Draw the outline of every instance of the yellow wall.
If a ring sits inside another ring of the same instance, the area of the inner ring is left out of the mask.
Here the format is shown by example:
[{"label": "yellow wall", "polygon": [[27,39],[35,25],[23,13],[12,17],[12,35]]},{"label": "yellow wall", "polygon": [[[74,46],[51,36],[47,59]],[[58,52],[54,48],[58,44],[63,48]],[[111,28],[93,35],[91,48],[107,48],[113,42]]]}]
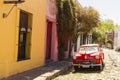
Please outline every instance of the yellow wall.
[{"label": "yellow wall", "polygon": [[[26,70],[27,70],[40,66],[44,65],[44,47],[45,39],[45,26],[46,20],[45,16],[46,6],[46,0],[25,0],[25,2],[14,7],[14,8],[11,12],[8,17],[4,18],[3,17],[3,13],[8,13],[13,4],[5,4],[4,5],[3,0],[0,0],[0,78],[6,77],[14,74],[22,72]],[[31,54],[31,59],[27,60],[19,61],[17,61],[18,48],[18,44],[19,22],[19,11],[22,10],[23,10],[32,14],[33,15],[32,30],[31,48],[31,51],[30,56]]]}]

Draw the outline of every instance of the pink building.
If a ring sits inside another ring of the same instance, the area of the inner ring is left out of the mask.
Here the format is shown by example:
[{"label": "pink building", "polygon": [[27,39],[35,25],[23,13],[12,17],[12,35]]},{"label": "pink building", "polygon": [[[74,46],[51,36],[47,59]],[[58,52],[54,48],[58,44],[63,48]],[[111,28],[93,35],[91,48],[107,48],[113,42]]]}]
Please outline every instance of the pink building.
[{"label": "pink building", "polygon": [[58,44],[57,39],[57,34],[56,19],[56,7],[55,0],[46,0],[47,4],[46,7],[47,5],[46,10],[46,48],[45,49],[46,53],[45,58],[46,60],[50,60],[57,61],[58,59],[58,52],[57,48]]},{"label": "pink building", "polygon": [[[46,0],[47,3],[46,7],[47,5],[46,10],[46,45],[45,50],[46,52],[45,59],[48,60],[58,61],[58,50],[57,46],[58,48],[57,34],[56,18],[56,6],[55,1],[57,0]],[[65,58],[68,58],[69,48],[69,42],[68,45],[68,49],[65,53]]]}]

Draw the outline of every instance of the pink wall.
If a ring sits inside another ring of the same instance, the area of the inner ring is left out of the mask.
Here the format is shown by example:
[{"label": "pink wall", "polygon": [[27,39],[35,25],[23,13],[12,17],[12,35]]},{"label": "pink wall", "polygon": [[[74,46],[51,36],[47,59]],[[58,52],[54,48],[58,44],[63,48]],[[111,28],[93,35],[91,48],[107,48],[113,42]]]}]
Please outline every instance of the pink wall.
[{"label": "pink wall", "polygon": [[59,60],[58,59],[57,55],[58,57],[58,52],[57,45],[58,47],[57,34],[57,30],[56,23],[53,23],[52,34],[52,43],[51,41],[52,45],[51,49],[52,47],[51,52],[52,53],[51,58],[55,61]]},{"label": "pink wall", "polygon": [[56,9],[55,0],[48,0],[46,1],[47,3],[46,7],[47,5],[46,9],[47,7],[46,12],[46,16],[48,20],[52,22],[56,22]]},{"label": "pink wall", "polygon": [[[57,33],[56,20],[56,9],[55,0],[47,0],[46,3],[47,1],[47,5],[46,9],[47,7],[46,12],[46,20],[50,20],[48,21],[52,22],[52,35],[51,48],[51,59],[55,61],[59,60],[58,59],[57,55],[58,57],[58,52],[57,48],[58,44],[57,39]],[[46,30],[47,32],[47,27]],[[46,36],[47,36],[47,35],[46,34]],[[47,47],[47,46],[46,45],[46,47]],[[45,47],[45,49],[46,49],[46,48]]]}]

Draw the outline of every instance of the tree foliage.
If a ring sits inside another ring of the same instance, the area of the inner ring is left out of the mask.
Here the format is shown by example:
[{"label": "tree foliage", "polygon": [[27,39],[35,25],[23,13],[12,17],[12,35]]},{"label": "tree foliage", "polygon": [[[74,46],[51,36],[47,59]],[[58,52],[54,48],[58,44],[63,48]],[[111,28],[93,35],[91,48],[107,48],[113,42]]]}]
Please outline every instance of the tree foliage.
[{"label": "tree foliage", "polygon": [[86,36],[93,28],[98,26],[99,22],[99,13],[92,7],[87,7],[83,8],[79,3],[77,0],[56,0],[57,12],[57,24],[58,40],[58,56],[59,60],[65,59],[64,58],[64,51],[66,50],[67,46],[66,46],[68,42],[69,39],[71,42],[75,42],[76,38],[77,40],[77,35],[80,35],[77,33],[81,32],[84,33],[84,39],[86,39]]},{"label": "tree foliage", "polygon": [[67,46],[68,40],[73,40],[76,34],[75,35],[76,30],[76,26],[75,13],[74,11],[75,7],[73,0],[56,0],[57,10],[57,25],[58,39],[58,56],[59,60],[63,60],[64,58],[64,51],[66,50]]},{"label": "tree foliage", "polygon": [[105,44],[105,33],[108,32],[113,32],[114,30],[114,29],[118,27],[116,24],[114,24],[113,20],[107,19],[108,20],[101,21],[99,27],[93,29],[93,42],[98,42],[103,44],[104,42]]},{"label": "tree foliage", "polygon": [[[99,13],[96,11],[98,10],[96,10],[92,7],[83,7],[85,8],[80,7],[79,10],[77,18],[78,18],[78,23],[80,23],[80,26],[78,26],[79,30],[79,32],[82,32],[84,37],[84,41],[85,41],[86,38],[88,33],[93,29],[93,28],[98,27],[100,21],[99,17]],[[84,42],[84,43],[85,43],[86,42]]]},{"label": "tree foliage", "polygon": [[107,43],[113,44],[113,42],[110,38],[109,40],[108,38]]}]

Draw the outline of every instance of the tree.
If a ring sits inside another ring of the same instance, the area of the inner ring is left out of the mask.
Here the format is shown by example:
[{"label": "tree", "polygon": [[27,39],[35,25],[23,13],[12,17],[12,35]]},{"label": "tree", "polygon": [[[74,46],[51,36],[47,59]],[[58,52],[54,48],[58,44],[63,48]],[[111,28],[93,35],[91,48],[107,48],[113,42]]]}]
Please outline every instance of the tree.
[{"label": "tree", "polygon": [[66,46],[68,42],[68,40],[73,40],[76,34],[77,33],[75,33],[77,29],[76,28],[75,11],[74,13],[75,6],[73,0],[56,0],[57,10],[57,26],[58,40],[58,56],[59,60],[63,60],[64,58],[64,51],[65,51],[67,47]]},{"label": "tree", "polygon": [[78,21],[80,24],[79,28],[79,32],[83,32],[83,38],[84,40],[83,39],[84,43],[83,41],[84,45],[86,40],[87,35],[93,28],[98,27],[100,21],[99,17],[99,13],[92,7],[86,7],[84,8],[80,8],[80,11],[78,15]]},{"label": "tree", "polygon": [[85,44],[85,40],[87,35],[93,28],[98,26],[99,22],[99,14],[94,8],[90,7],[86,8],[86,7],[84,8],[81,6],[77,0],[56,0],[57,12],[57,25],[58,41],[58,56],[59,60],[63,60],[64,58],[64,51],[66,50],[66,46],[68,42],[68,40],[71,42],[75,42],[77,38],[77,35],[80,35],[77,33],[81,32],[84,33],[84,40],[83,40]]},{"label": "tree", "polygon": [[[105,44],[105,33],[108,32],[113,32],[115,28],[118,28],[118,25],[114,24],[113,20],[109,19],[106,20],[102,21],[101,20],[99,27],[93,29],[93,42],[96,42],[101,44]],[[99,35],[99,36],[98,37],[98,35]]]}]

